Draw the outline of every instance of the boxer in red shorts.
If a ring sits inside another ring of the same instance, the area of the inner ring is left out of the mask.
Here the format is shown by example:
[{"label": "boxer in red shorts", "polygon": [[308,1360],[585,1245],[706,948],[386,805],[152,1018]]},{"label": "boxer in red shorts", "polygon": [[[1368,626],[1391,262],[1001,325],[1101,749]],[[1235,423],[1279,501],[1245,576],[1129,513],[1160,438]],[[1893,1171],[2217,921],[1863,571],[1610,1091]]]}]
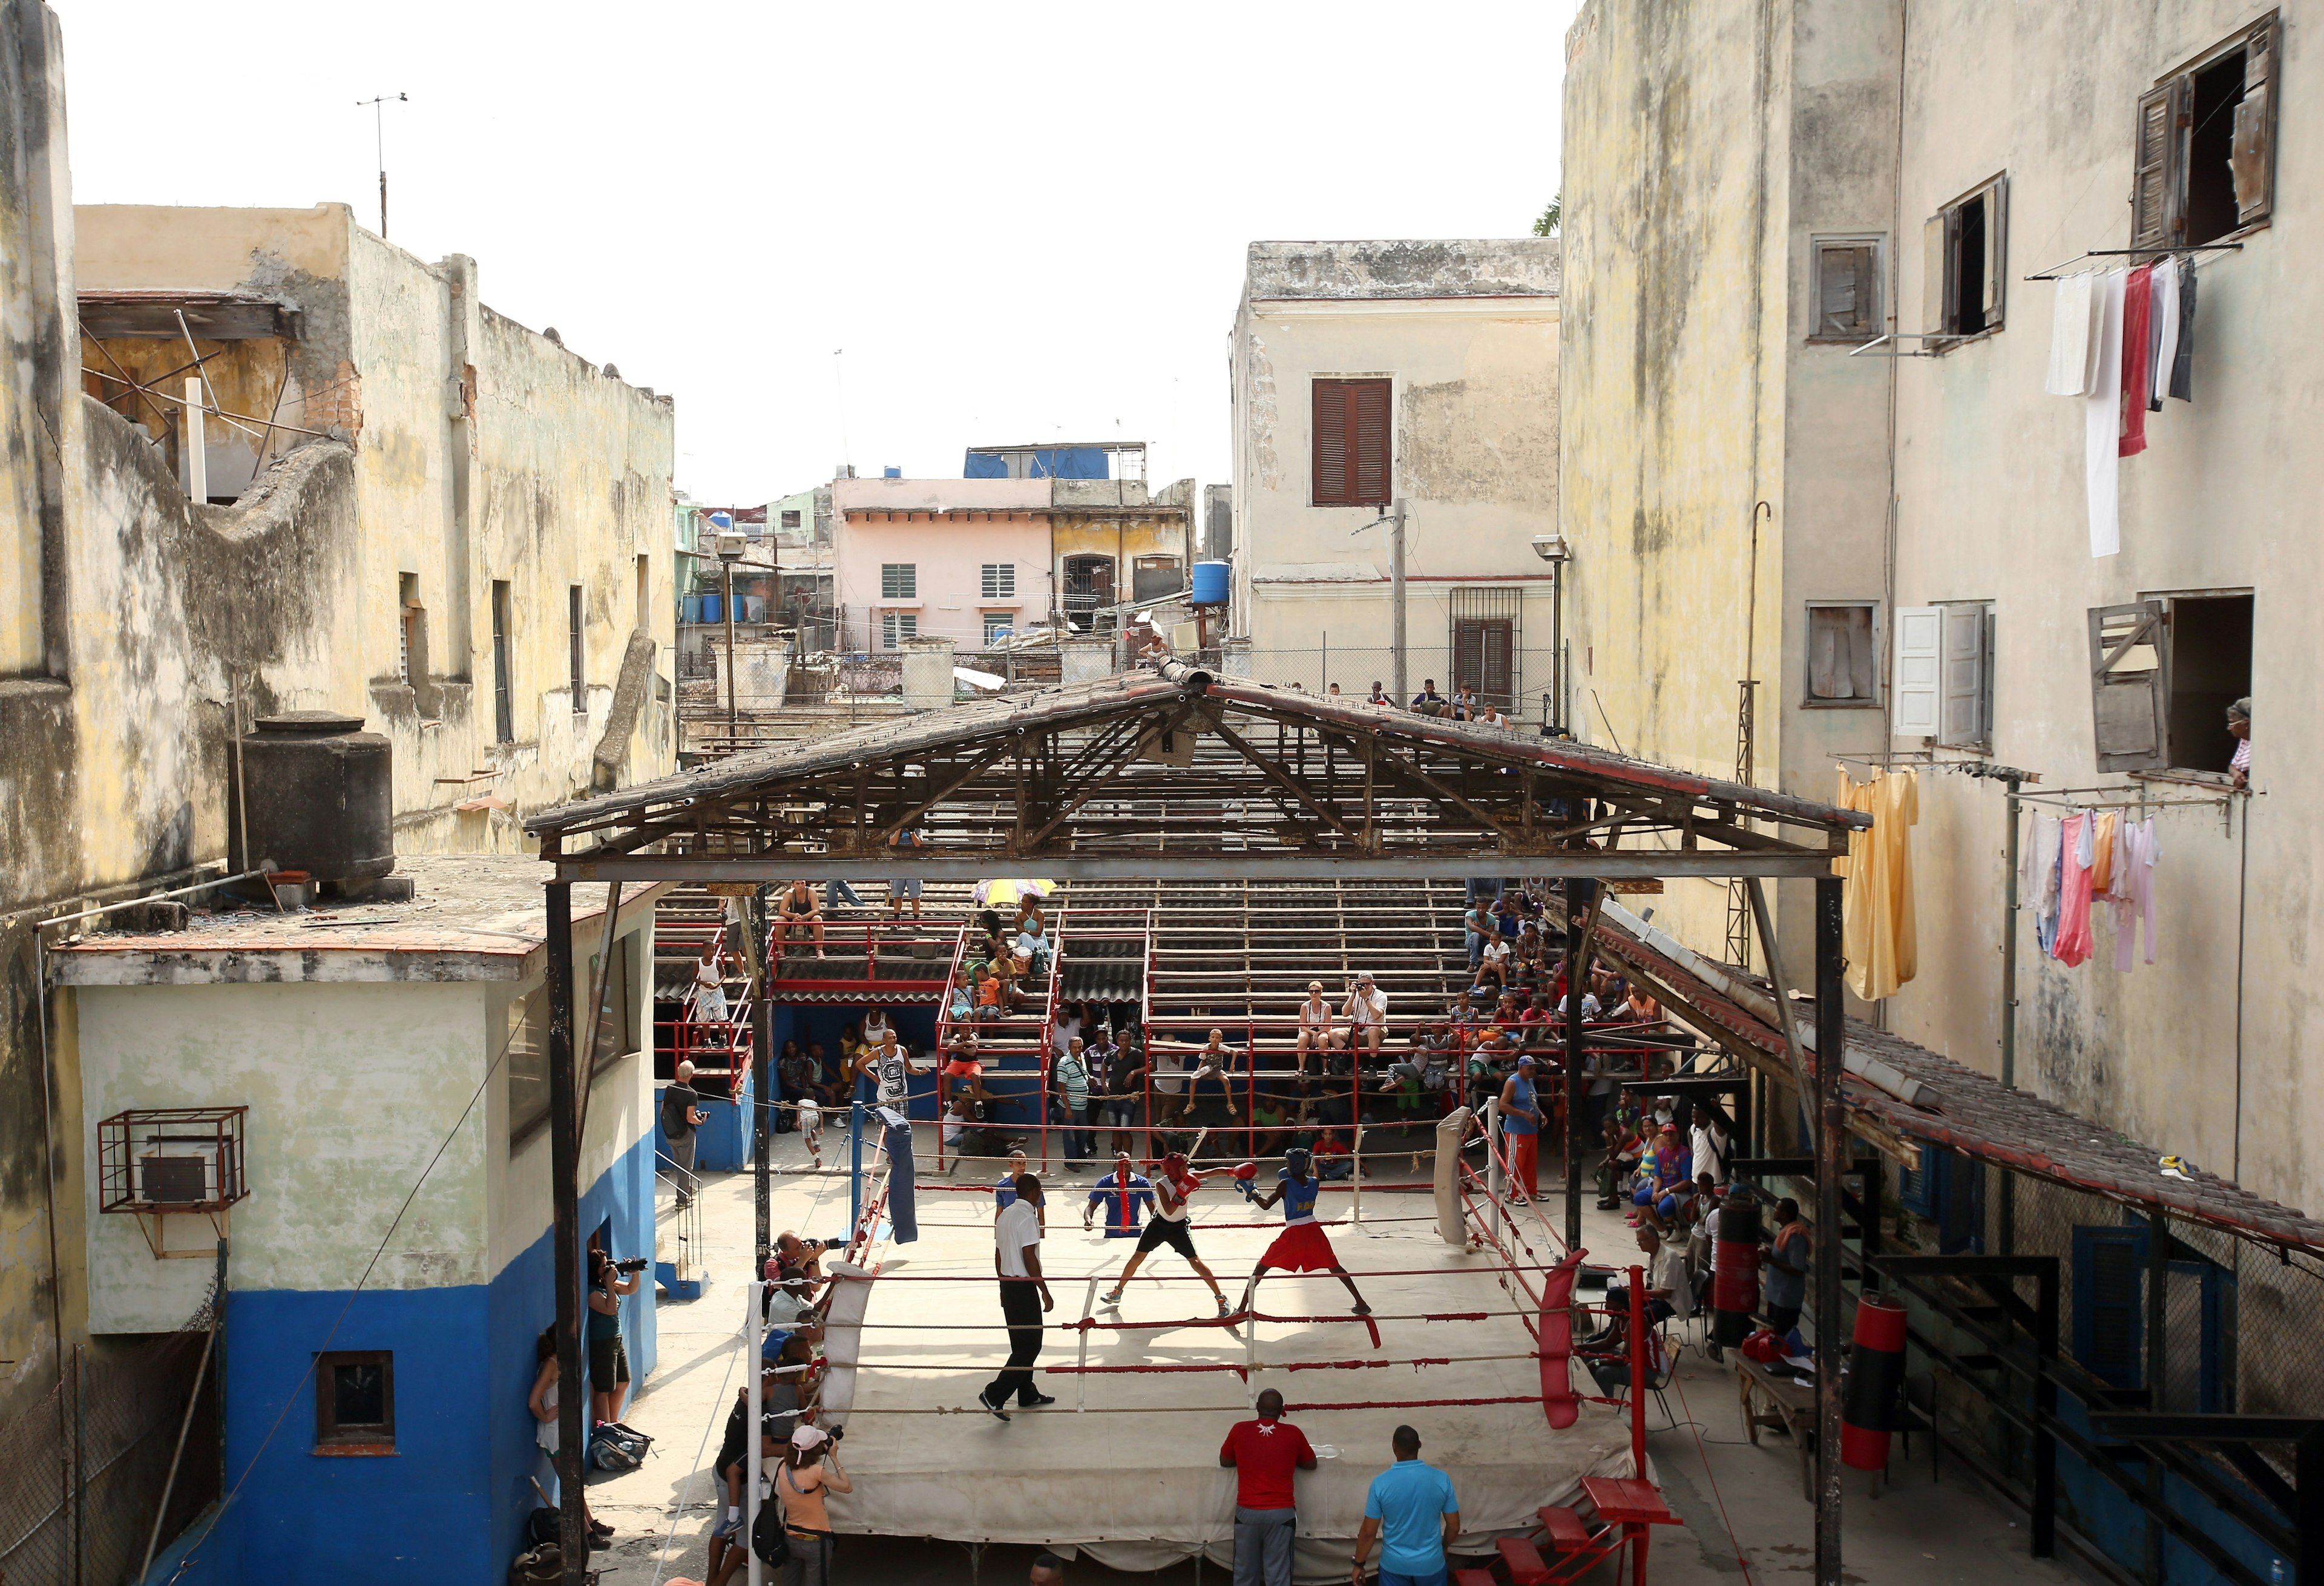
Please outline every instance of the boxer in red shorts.
[{"label": "boxer in red shorts", "polygon": [[1340,1278],[1354,1300],[1353,1314],[1369,1318],[1371,1309],[1338,1259],[1314,1213],[1321,1185],[1312,1176],[1310,1153],[1305,1148],[1296,1148],[1286,1152],[1278,1186],[1254,1202],[1261,1209],[1271,1208],[1280,1199],[1286,1213],[1286,1227],[1262,1256],[1249,1283],[1242,1308],[1250,1311],[1257,1283],[1268,1270],[1327,1271]]}]

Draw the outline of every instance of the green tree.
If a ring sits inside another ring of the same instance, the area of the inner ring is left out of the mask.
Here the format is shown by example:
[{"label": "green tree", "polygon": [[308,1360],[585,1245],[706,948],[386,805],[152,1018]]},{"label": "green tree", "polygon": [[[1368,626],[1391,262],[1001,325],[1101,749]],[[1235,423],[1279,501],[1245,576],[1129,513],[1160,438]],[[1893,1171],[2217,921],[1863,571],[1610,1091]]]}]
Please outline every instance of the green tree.
[{"label": "green tree", "polygon": [[1541,215],[1533,224],[1533,235],[1539,236],[1549,236],[1560,234],[1562,221],[1562,190],[1554,196]]}]

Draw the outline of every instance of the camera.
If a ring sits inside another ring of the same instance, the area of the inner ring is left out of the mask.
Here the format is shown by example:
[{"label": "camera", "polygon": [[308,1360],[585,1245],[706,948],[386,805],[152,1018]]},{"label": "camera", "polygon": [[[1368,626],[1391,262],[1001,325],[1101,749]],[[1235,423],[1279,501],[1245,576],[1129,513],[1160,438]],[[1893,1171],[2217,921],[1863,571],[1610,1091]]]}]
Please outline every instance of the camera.
[{"label": "camera", "polygon": [[650,1258],[634,1258],[617,1261],[612,1263],[613,1270],[623,1275],[630,1275],[642,1271],[650,1265]]}]

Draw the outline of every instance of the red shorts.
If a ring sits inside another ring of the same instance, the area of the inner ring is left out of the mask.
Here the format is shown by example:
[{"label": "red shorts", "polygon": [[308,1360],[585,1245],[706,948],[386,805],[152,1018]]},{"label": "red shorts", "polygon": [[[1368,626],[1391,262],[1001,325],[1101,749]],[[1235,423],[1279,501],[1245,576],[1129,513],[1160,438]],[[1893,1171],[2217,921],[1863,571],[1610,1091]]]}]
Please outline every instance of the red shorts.
[{"label": "red shorts", "polygon": [[984,1072],[981,1061],[956,1058],[946,1061],[944,1072],[950,1077],[971,1077],[979,1076]]},{"label": "red shorts", "polygon": [[1293,1271],[1327,1271],[1340,1264],[1322,1226],[1310,1222],[1286,1226],[1262,1255],[1260,1265],[1268,1268]]}]

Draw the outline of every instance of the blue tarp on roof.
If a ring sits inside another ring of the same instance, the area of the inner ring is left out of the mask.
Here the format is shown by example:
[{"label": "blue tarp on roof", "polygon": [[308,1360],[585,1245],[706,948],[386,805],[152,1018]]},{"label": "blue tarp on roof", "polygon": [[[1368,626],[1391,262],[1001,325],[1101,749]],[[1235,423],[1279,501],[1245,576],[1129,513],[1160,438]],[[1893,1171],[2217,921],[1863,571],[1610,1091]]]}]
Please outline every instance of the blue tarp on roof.
[{"label": "blue tarp on roof", "polygon": [[[1033,451],[1028,476],[1047,478],[1103,479],[1111,477],[1106,453],[1102,447],[1040,448]],[[1003,478],[1010,476],[1009,457],[996,453],[971,451],[965,454],[964,478]]]}]

